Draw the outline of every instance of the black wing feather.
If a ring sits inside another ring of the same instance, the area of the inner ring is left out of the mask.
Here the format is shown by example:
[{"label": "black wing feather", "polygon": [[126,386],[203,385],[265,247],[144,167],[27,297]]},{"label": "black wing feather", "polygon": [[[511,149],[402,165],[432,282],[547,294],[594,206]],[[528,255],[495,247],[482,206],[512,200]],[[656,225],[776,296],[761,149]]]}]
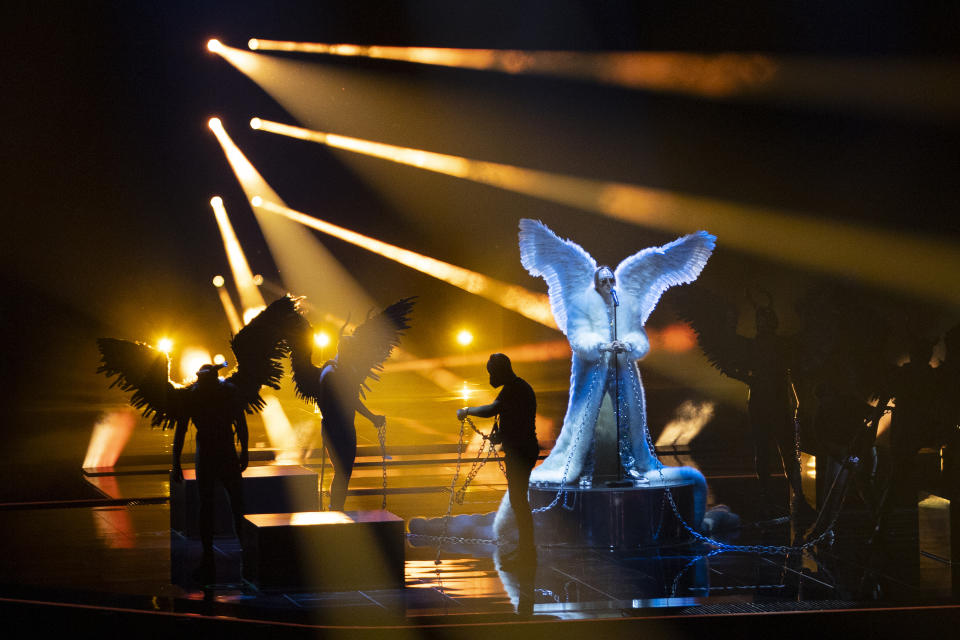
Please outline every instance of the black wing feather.
[{"label": "black wing feather", "polygon": [[297,307],[298,300],[288,295],[271,303],[232,338],[231,347],[237,359],[237,369],[227,380],[238,388],[247,413],[262,411],[265,404],[258,391],[264,385],[278,390],[283,374],[282,360],[290,351],[287,341],[298,318]]},{"label": "black wing feather", "polygon": [[185,389],[169,380],[169,358],[166,354],[144,343],[108,338],[97,339],[101,360],[97,373],[104,373],[108,378],[116,376],[110,386],[117,386],[125,392],[133,392],[130,401],[133,407],[141,411],[144,417],[151,419],[151,424],[165,429],[173,428],[183,413],[183,396]]},{"label": "black wing feather", "polygon": [[702,287],[694,286],[685,286],[672,291],[667,299],[679,317],[689,323],[697,335],[699,345],[711,364],[727,376],[748,383],[750,378],[752,346],[752,340],[737,333],[738,310],[727,299]]},{"label": "black wing feather", "polygon": [[371,316],[353,332],[350,338],[342,342],[340,346],[341,363],[356,375],[361,386],[361,396],[364,388],[369,389],[365,382],[367,378],[378,380],[378,372],[383,370],[383,364],[390,356],[394,347],[398,345],[403,334],[409,327],[409,317],[415,301],[415,297],[408,297],[395,302],[378,314]]}]

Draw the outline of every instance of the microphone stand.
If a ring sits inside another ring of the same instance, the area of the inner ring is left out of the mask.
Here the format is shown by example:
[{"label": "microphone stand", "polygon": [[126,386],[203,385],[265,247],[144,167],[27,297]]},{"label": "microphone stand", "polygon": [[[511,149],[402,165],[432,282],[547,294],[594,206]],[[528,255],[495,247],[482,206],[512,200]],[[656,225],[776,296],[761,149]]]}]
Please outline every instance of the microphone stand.
[{"label": "microphone stand", "polygon": [[[615,396],[616,400],[615,415],[617,431],[616,437],[617,465],[617,476],[618,482],[623,480],[623,467],[620,450],[621,444],[621,409],[619,363],[619,352],[613,348],[612,353],[614,359],[615,371]],[[611,288],[612,307],[613,317],[613,338],[614,342],[618,341],[617,314],[619,303],[615,290]]]}]

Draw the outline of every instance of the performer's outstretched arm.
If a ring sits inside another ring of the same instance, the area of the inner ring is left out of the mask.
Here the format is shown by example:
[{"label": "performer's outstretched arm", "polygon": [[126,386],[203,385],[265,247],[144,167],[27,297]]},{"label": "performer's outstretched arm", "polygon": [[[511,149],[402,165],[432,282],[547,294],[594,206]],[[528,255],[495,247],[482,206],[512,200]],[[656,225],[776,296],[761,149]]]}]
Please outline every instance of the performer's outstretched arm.
[{"label": "performer's outstretched arm", "polygon": [[386,419],[384,415],[373,414],[362,402],[358,401],[357,404],[357,412],[371,422],[375,427],[380,428],[386,423]]},{"label": "performer's outstretched arm", "polygon": [[457,415],[459,420],[463,420],[468,416],[473,416],[485,418],[492,417],[499,414],[501,410],[499,395],[496,400],[491,404],[473,407],[466,407],[459,409]]},{"label": "performer's outstretched arm", "polygon": [[189,420],[185,418],[180,418],[176,423],[173,448],[172,473],[172,480],[176,482],[181,482],[183,478],[181,463],[181,456]]}]

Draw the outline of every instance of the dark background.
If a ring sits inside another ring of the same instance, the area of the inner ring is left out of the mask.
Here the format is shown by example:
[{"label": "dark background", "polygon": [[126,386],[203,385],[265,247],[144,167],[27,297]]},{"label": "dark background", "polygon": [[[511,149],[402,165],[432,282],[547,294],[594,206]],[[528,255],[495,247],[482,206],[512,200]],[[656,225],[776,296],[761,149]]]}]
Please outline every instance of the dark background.
[{"label": "dark background", "polygon": [[[579,241],[601,261],[615,264],[638,248],[667,241],[671,236],[537,200],[370,159],[349,161],[323,147],[253,133],[245,124],[253,114],[290,123],[290,116],[254,83],[204,48],[210,36],[241,48],[250,37],[337,43],[566,50],[742,51],[882,59],[896,55],[956,61],[960,52],[960,7],[955,3],[797,2],[701,3],[681,2],[157,2],[47,3],[3,9],[3,145],[2,314],[4,407],[0,417],[0,497],[11,500],[84,495],[78,472],[92,420],[105,398],[104,380],[95,376],[97,336],[139,339],[169,330],[224,348],[230,332],[209,281],[228,268],[208,198],[222,194],[255,273],[279,281],[263,239],[206,120],[218,114],[239,145],[290,206],[398,245],[542,291],[518,264],[515,230],[518,217],[541,218],[561,234]],[[415,114],[381,103],[381,122],[355,121],[345,135],[396,130],[392,136],[371,139],[571,174],[628,182],[792,210],[889,229],[920,231],[957,241],[958,121],[775,104],[729,103],[553,79],[508,76],[371,61],[317,59],[336,78],[395,83],[431,109]],[[381,304],[412,292],[421,295],[419,332],[411,336],[429,356],[450,350],[439,333],[463,316],[496,316],[502,330],[483,347],[557,338],[557,334],[441,283],[334,240],[323,241]],[[723,249],[722,243],[702,279],[715,289],[740,290],[749,275],[778,291],[798,291],[812,275]],[[497,131],[477,126],[481,113],[499,124]],[[948,319],[956,310],[930,307],[931,316]],[[652,324],[671,320],[659,310]]]}]

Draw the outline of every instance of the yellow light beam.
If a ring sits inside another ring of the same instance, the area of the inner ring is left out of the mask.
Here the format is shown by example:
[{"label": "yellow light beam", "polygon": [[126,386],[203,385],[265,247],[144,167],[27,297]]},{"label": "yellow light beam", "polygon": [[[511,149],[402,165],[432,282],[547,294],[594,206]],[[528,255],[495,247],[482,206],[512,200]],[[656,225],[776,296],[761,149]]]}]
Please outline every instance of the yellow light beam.
[{"label": "yellow light beam", "polygon": [[705,228],[717,236],[722,246],[734,248],[769,259],[847,278],[859,278],[865,283],[960,306],[960,286],[955,274],[960,272],[960,248],[941,239],[877,229],[788,212],[623,183],[596,180],[437,153],[322,132],[256,118],[250,124],[256,129],[309,141],[508,190],[642,225],[682,234]]},{"label": "yellow light beam", "polygon": [[[313,300],[320,300],[343,316],[357,309],[366,310],[376,305],[366,293],[364,289],[318,240],[315,235],[301,226],[283,218],[254,209],[254,213],[287,289]],[[238,181],[248,200],[258,197],[279,203],[283,201],[229,136],[221,123],[213,130]]]},{"label": "yellow light beam", "polygon": [[[314,235],[295,222],[254,207],[254,212],[277,264],[289,289],[308,296],[307,303],[311,300],[323,301],[326,308],[338,305],[348,308],[370,309],[374,304],[362,287],[316,239]],[[283,202],[230,137],[220,123],[214,132],[244,192],[249,199],[260,198],[278,203]],[[417,373],[448,393],[453,393],[461,386],[462,378],[445,369],[437,367],[419,370]],[[343,316],[326,312],[323,321],[339,326],[343,324]],[[416,359],[398,347],[394,359]]]},{"label": "yellow light beam", "polygon": [[294,221],[373,252],[484,298],[551,328],[556,328],[547,295],[533,292],[517,285],[513,285],[415,252],[392,245],[310,216],[287,207],[255,197],[251,204],[256,207],[285,216]]},{"label": "yellow light beam", "polygon": [[223,287],[218,287],[217,291],[229,323],[232,333],[237,334],[243,327],[243,323],[239,314],[227,290]]},{"label": "yellow light beam", "polygon": [[[955,81],[960,65],[955,61],[926,58],[840,58],[780,56],[748,52],[725,52],[706,54],[683,52],[616,52],[540,51],[380,46],[279,41],[255,38],[248,42],[249,49],[256,51],[288,51],[337,56],[382,59],[428,65],[519,74],[558,76],[635,89],[692,95],[716,99],[750,98],[829,106],[844,106],[873,111],[906,112],[956,119],[960,109],[960,92]],[[210,49],[229,59],[234,64],[255,64],[218,42]]]},{"label": "yellow light beam", "polygon": [[210,202],[221,234],[227,256],[245,314],[251,309],[265,306],[264,298],[255,284],[253,275],[228,216],[221,198],[217,196],[212,198]]},{"label": "yellow light beam", "polygon": [[[313,295],[308,287],[331,280],[330,271],[324,265],[335,266],[339,265],[321,245],[311,245],[310,251],[302,252],[295,250],[308,239],[288,228],[276,235],[278,221],[299,229],[303,228],[291,219],[271,214],[263,205],[264,200],[276,198],[275,204],[282,201],[224,131],[219,139],[245,193],[253,200],[259,197],[261,205],[253,208],[285,279],[292,276],[300,279],[295,287],[289,287],[299,293],[305,291],[328,306],[340,297],[349,299],[361,290],[359,283],[342,292],[342,296]],[[721,396],[727,401],[733,396],[742,405],[741,383],[719,378],[701,355],[693,372],[689,371],[690,357],[680,358],[668,352],[681,351],[696,342],[687,326],[674,326],[670,338],[665,330],[662,340],[655,331],[649,332],[651,340],[651,352],[644,361],[644,365],[677,379],[707,390],[716,397]],[[435,363],[429,367],[412,369],[418,374],[453,396],[462,393],[462,377]],[[534,293],[520,287],[516,288],[530,296],[525,310],[535,316],[534,320],[552,328],[556,328],[546,295]],[[408,359],[417,360],[415,356],[397,348],[393,363]],[[344,320],[335,314],[325,313],[324,321],[339,326]],[[306,221],[321,221],[299,214]],[[542,425],[548,425],[547,418],[542,418]],[[477,273],[482,281],[486,276]]]}]

